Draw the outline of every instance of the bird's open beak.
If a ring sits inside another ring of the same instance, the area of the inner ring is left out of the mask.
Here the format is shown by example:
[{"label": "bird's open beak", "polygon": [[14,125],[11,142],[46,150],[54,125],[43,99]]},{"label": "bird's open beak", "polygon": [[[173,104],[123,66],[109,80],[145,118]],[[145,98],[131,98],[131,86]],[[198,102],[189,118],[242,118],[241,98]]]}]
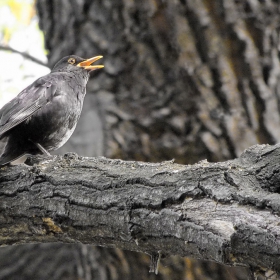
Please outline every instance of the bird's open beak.
[{"label": "bird's open beak", "polygon": [[99,69],[104,67],[104,65],[91,65],[91,64],[100,59],[104,57],[102,56],[97,56],[90,58],[81,62],[78,64],[77,65],[78,67],[82,67],[87,70],[93,71],[94,70]]}]

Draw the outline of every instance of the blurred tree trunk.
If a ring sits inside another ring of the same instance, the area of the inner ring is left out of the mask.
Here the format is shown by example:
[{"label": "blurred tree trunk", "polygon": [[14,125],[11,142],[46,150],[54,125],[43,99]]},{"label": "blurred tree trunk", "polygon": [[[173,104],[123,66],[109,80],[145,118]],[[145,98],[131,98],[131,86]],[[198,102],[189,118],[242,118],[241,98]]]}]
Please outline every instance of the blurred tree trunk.
[{"label": "blurred tree trunk", "polygon": [[160,270],[158,275],[149,272],[150,259],[148,255],[141,254],[134,252],[83,245],[63,244],[53,243],[55,244],[41,244],[10,246],[1,248],[0,275],[0,279],[31,280],[47,280],[51,279],[68,280],[74,280],[78,279],[89,280],[95,279],[99,280],[118,279],[125,280],[129,279],[170,280],[185,279],[189,280],[196,279],[213,279],[218,280],[225,279],[232,280],[237,279],[248,280],[247,275],[243,273],[244,270],[240,268],[235,268],[218,265],[213,262],[203,262],[196,260],[185,259],[176,257],[161,260]]},{"label": "blurred tree trunk", "polygon": [[126,0],[108,1],[47,1],[40,0],[37,5],[41,22],[41,27],[45,34],[50,66],[63,56],[73,53],[88,57],[98,54],[104,55],[105,69],[96,74],[88,86],[89,95],[86,104],[86,120],[78,125],[81,130],[89,131],[89,124],[95,136],[90,140],[85,133],[73,138],[70,150],[75,146],[91,146],[91,155],[100,154],[115,158],[157,161],[175,158],[178,163],[193,163],[206,158],[212,161],[218,161],[236,157],[246,148],[257,143],[276,143],[280,138],[279,98],[280,93],[279,80],[280,71],[279,60],[279,14],[280,6],[278,1],[259,1],[255,0],[239,1],[228,0],[196,1],[130,1]]},{"label": "blurred tree trunk", "polygon": [[[49,62],[52,67],[63,55],[76,54],[86,58],[100,54],[104,55],[105,69],[95,73],[89,84],[83,115],[73,136],[60,152],[72,151],[87,156],[105,155],[106,157],[150,161],[174,160],[179,163],[193,163],[206,158],[210,161],[219,161],[236,157],[246,148],[257,143],[277,143],[280,139],[279,99],[280,95],[279,33],[280,25],[279,13],[280,7],[278,1],[243,0],[180,1],[146,0],[142,1],[110,0],[97,1],[87,0],[36,0],[41,27],[45,34],[46,47],[49,51]],[[31,270],[35,258],[38,266],[44,262],[53,275],[41,279],[64,279],[53,277],[58,273],[66,272],[74,278],[91,279],[247,279],[246,269],[232,269],[215,264],[177,258],[171,258],[157,276],[148,274],[148,260],[146,256],[130,252],[82,246],[61,246],[56,244],[13,247],[0,250],[4,255],[13,257],[20,254],[23,265],[17,269],[19,273],[26,269],[29,262]],[[88,278],[87,272],[95,270],[95,278]],[[24,255],[16,250],[25,250]],[[46,258],[51,262],[47,265]]]}]

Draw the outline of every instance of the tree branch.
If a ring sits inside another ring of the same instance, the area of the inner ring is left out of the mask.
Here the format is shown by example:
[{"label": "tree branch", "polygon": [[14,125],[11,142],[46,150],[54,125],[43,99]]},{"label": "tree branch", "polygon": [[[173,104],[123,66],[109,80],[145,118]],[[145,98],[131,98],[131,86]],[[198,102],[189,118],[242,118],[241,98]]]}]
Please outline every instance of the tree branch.
[{"label": "tree branch", "polygon": [[48,64],[47,64],[36,58],[32,56],[25,52],[21,52],[15,49],[8,46],[6,46],[0,45],[0,50],[8,51],[13,52],[19,54],[25,58],[31,60],[31,61],[43,66],[47,67],[49,68]]},{"label": "tree branch", "polygon": [[155,255],[159,252],[163,257],[167,255],[178,255],[214,261],[229,265],[239,265],[272,270],[280,273],[280,242],[279,238],[280,226],[279,220],[280,206],[280,174],[279,170],[280,146],[256,145],[245,151],[238,159],[219,163],[210,163],[204,161],[194,165],[180,165],[172,162],[148,163],[107,159],[103,157],[97,158],[84,158],[69,154],[34,163],[38,158],[32,158],[34,166],[23,166],[5,167],[0,170],[0,245],[19,244],[34,242],[47,242],[84,243],[144,252]]}]

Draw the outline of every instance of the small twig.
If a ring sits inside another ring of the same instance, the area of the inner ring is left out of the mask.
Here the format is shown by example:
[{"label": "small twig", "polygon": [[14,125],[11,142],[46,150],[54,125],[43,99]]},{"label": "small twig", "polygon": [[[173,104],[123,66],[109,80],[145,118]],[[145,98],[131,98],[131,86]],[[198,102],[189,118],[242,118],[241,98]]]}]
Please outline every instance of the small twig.
[{"label": "small twig", "polygon": [[151,254],[150,268],[149,272],[151,273],[155,273],[157,276],[158,272],[158,268],[160,261],[161,256],[161,252],[159,251],[160,252]]},{"label": "small twig", "polygon": [[21,52],[15,49],[8,46],[6,46],[0,45],[0,50],[9,51],[20,54],[21,55],[25,58],[30,60],[38,64],[49,68],[49,66],[45,63],[38,59],[32,56],[27,53],[23,52]]}]

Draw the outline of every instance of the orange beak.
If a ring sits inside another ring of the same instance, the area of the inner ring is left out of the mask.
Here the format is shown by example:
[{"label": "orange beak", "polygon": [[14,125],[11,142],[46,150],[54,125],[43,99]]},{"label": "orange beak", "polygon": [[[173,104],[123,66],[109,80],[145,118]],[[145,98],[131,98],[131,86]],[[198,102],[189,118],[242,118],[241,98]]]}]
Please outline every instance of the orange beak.
[{"label": "orange beak", "polygon": [[90,58],[83,61],[76,65],[79,67],[83,67],[84,69],[92,71],[93,70],[99,69],[104,67],[104,65],[91,65],[91,64],[100,59],[104,57],[102,56],[97,56]]}]

